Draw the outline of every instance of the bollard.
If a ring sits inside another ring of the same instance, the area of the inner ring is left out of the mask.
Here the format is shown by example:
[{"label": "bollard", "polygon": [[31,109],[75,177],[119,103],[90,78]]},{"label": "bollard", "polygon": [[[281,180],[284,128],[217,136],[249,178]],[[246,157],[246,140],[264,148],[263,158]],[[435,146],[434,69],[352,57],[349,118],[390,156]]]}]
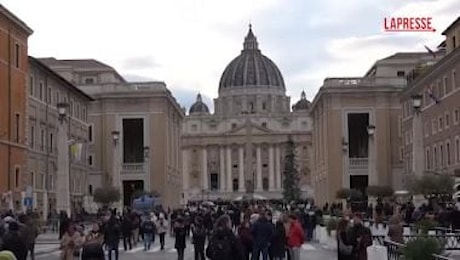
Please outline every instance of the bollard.
[{"label": "bollard", "polygon": [[388,254],[387,249],[385,246],[373,245],[368,247],[367,248],[367,259],[376,260],[387,260],[388,258]]}]

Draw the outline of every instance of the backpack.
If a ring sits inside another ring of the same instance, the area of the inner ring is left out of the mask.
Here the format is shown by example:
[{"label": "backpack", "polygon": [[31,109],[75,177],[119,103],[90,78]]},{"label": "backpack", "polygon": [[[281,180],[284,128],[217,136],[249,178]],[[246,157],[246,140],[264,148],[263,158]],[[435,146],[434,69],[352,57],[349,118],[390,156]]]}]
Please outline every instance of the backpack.
[{"label": "backpack", "polygon": [[221,237],[213,236],[207,247],[206,252],[206,256],[212,260],[216,260],[229,259],[232,255],[232,244],[229,238],[225,236]]},{"label": "backpack", "polygon": [[154,226],[152,222],[151,221],[147,221],[144,223],[143,230],[146,233],[153,233],[154,231]]}]

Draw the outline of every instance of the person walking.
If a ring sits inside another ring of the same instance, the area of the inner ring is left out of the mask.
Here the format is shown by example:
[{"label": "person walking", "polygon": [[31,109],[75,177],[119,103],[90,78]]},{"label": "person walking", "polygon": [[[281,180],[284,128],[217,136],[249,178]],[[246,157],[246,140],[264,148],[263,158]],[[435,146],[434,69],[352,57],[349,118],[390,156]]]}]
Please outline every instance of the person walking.
[{"label": "person walking", "polygon": [[350,230],[350,242],[353,246],[352,259],[355,260],[367,260],[367,247],[372,245],[372,237],[370,229],[364,226],[362,222],[362,217],[360,213],[355,213],[353,219],[353,226]]},{"label": "person walking", "polygon": [[297,218],[296,214],[291,214],[289,217],[289,229],[287,239],[287,243],[289,250],[289,255],[291,260],[300,260],[300,248],[302,245],[304,241],[304,232],[300,223]]},{"label": "person walking", "polygon": [[238,240],[233,233],[232,228],[230,217],[227,215],[223,215],[217,219],[213,233],[206,249],[206,255],[209,259],[214,260],[240,260],[244,259],[243,257],[241,245],[240,245]]},{"label": "person walking", "polygon": [[104,238],[104,237],[101,231],[100,227],[98,223],[94,223],[92,227],[92,230],[85,236],[85,240],[83,244],[82,256],[82,260],[105,260],[103,248]]},{"label": "person walking", "polygon": [[195,222],[191,227],[193,236],[192,238],[192,242],[194,246],[194,252],[195,260],[205,260],[205,256],[204,252],[206,237],[206,230],[203,224],[202,223],[201,219],[197,218]]},{"label": "person walking", "polygon": [[271,241],[272,254],[273,260],[284,260],[286,256],[286,231],[284,225],[284,224],[281,219],[277,220],[277,221],[275,225],[275,229],[274,234]]},{"label": "person walking", "polygon": [[26,260],[27,258],[27,245],[23,238],[20,236],[19,229],[19,224],[16,222],[10,222],[8,228],[9,229],[7,233],[4,238],[2,249],[4,250],[11,251],[18,260]]},{"label": "person walking", "polygon": [[156,223],[156,229],[159,236],[160,244],[160,249],[163,250],[164,250],[165,242],[165,236],[168,230],[168,225],[167,220],[165,220],[164,214],[160,214],[158,219]]},{"label": "person walking", "polygon": [[175,243],[175,247],[177,251],[178,256],[178,260],[184,260],[184,253],[186,246],[186,237],[187,235],[184,220],[182,217],[178,217],[176,220],[173,231],[174,231]]},{"label": "person walking", "polygon": [[389,222],[388,233],[389,238],[393,241],[402,244],[404,244],[403,234],[403,230],[404,228],[400,221],[402,221],[399,215],[394,215],[390,218]]},{"label": "person walking", "polygon": [[251,228],[250,224],[249,217],[245,217],[243,221],[239,226],[237,230],[238,236],[241,243],[243,252],[244,260],[249,260],[252,252],[253,246],[253,240],[251,232]]},{"label": "person walking", "polygon": [[122,218],[122,225],[121,225],[123,240],[124,251],[131,250],[132,250],[132,227],[131,220],[128,213],[126,211],[124,215]]},{"label": "person walking", "polygon": [[75,256],[79,251],[81,247],[82,243],[82,238],[80,234],[76,230],[76,228],[74,224],[68,221],[67,230],[63,235],[61,241],[61,260],[73,260]]},{"label": "person walking", "polygon": [[258,260],[261,253],[263,260],[268,260],[269,248],[269,244],[274,232],[272,223],[270,223],[266,216],[265,212],[262,212],[251,228],[251,233],[253,238],[254,244],[252,255],[252,260]]},{"label": "person walking", "polygon": [[118,220],[114,214],[111,214],[111,215],[106,225],[105,231],[104,234],[105,245],[107,246],[108,254],[108,259],[111,260],[112,258],[112,252],[114,252],[115,260],[119,260],[119,242],[121,233],[121,229],[120,224]]},{"label": "person walking", "polygon": [[144,245],[144,251],[150,250],[151,245],[153,238],[155,234],[155,226],[151,218],[150,217],[146,217],[146,218],[142,224],[143,237]]},{"label": "person walking", "polygon": [[342,218],[339,222],[337,226],[337,234],[336,232],[337,240],[337,244],[338,260],[353,260],[352,255],[353,247],[348,237],[348,230],[349,222],[346,218]]}]

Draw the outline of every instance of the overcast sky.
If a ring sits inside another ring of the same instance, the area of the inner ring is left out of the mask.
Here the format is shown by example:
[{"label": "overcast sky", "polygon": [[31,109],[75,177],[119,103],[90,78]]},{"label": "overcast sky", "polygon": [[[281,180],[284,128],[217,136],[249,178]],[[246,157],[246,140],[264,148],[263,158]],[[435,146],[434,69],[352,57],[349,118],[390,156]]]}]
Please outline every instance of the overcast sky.
[{"label": "overcast sky", "polygon": [[[228,63],[240,53],[249,22],[253,24],[253,30],[258,39],[260,49],[278,65],[285,79],[288,94],[294,101],[299,98],[301,90],[305,90],[308,98],[312,99],[326,77],[362,76],[374,61],[398,51],[425,51],[424,44],[434,49],[443,39],[441,32],[460,15],[460,0],[248,0],[81,0],[77,1],[51,0],[0,0],[2,4],[28,24],[34,31],[29,42],[29,54],[38,57],[53,57],[64,59],[94,58],[111,65],[129,80],[160,80],[165,82],[182,105],[189,107],[199,91],[209,103],[216,97],[221,74]],[[383,18],[396,16],[415,16],[432,17],[436,33],[411,32],[389,33],[383,31]]]}]

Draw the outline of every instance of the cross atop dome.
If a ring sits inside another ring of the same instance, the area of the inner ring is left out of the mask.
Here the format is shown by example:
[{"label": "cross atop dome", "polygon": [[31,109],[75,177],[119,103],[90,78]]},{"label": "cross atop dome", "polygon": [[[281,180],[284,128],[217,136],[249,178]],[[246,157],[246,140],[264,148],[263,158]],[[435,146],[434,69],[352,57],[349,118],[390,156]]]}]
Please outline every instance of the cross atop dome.
[{"label": "cross atop dome", "polygon": [[244,50],[258,50],[258,44],[257,39],[254,34],[252,30],[252,25],[250,22],[249,26],[249,30],[247,36],[245,37],[244,46]]},{"label": "cross atop dome", "polygon": [[301,100],[305,100],[306,98],[306,94],[304,90],[301,92]]},{"label": "cross atop dome", "polygon": [[196,100],[196,102],[202,102],[202,98],[200,93],[198,93]]}]

